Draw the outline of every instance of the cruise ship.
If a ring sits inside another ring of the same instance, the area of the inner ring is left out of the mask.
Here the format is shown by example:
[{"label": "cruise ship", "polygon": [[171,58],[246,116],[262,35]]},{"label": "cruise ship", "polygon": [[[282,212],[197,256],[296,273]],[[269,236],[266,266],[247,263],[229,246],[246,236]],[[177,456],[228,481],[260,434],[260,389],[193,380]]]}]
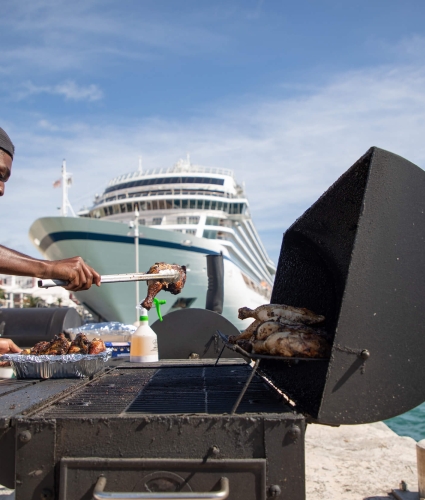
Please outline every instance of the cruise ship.
[{"label": "cruise ship", "polygon": [[[68,216],[69,201],[67,192],[69,180],[65,162],[62,167],[63,204],[61,216],[40,218],[33,223],[29,232],[31,240],[46,259],[61,259],[79,255],[102,275],[135,272],[146,272],[153,263],[163,261],[187,266],[187,281],[182,293],[176,296],[161,291],[160,298],[167,300],[163,313],[182,308],[205,308],[206,295],[208,284],[205,256],[222,254],[224,265],[224,302],[223,315],[241,330],[246,325],[236,317],[238,308],[244,306],[254,308],[269,301],[275,270],[275,266],[268,256],[251,219],[249,204],[242,185],[238,184],[231,170],[204,167],[190,163],[189,157],[170,168],[143,170],[140,163],[139,170],[113,178],[106,187],[102,195],[96,195],[92,207],[82,210],[75,216]],[[103,285],[77,294],[78,299],[101,321],[116,321],[133,324],[137,318],[136,306],[139,299],[145,297],[146,283],[116,283]]]}]

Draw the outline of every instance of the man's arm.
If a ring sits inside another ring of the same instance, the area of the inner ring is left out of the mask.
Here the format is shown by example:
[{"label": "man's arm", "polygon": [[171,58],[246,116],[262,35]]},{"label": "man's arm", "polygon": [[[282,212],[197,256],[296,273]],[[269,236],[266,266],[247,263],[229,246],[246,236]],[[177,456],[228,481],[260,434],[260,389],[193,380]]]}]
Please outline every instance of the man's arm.
[{"label": "man's arm", "polygon": [[50,261],[35,259],[0,245],[0,273],[41,278],[42,279],[61,279],[69,282],[69,286],[63,287],[71,291],[77,291],[89,289],[93,283],[100,286],[100,276],[94,269],[87,265],[81,257],[75,257],[67,259],[55,261]]}]

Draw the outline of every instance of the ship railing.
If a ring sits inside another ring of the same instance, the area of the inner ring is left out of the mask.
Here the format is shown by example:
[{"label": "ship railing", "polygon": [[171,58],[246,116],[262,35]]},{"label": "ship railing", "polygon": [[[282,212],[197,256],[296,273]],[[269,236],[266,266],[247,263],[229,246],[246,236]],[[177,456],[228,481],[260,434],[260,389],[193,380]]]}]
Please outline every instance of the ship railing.
[{"label": "ship railing", "polygon": [[125,174],[123,174],[113,179],[108,183],[108,187],[126,180],[142,178],[148,176],[175,173],[202,173],[224,175],[234,178],[234,174],[232,170],[214,167],[206,167],[195,165],[181,165],[177,164],[176,166],[165,168],[157,168],[141,171],[135,171]]}]

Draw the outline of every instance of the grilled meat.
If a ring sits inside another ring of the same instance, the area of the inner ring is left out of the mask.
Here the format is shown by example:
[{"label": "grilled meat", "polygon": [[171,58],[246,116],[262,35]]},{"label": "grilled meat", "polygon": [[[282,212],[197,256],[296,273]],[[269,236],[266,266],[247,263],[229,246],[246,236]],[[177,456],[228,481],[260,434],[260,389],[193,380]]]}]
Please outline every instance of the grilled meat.
[{"label": "grilled meat", "polygon": [[256,318],[240,335],[229,337],[229,342],[238,345],[247,352],[288,357],[315,357],[322,358],[330,355],[330,339],[326,332],[317,328],[316,324],[325,320],[324,316],[318,315],[307,309],[284,305],[268,304],[257,307],[254,311],[246,307],[239,309],[239,319]]},{"label": "grilled meat", "polygon": [[106,350],[106,347],[104,343],[101,339],[95,338],[90,342],[88,350],[88,354],[98,354]]},{"label": "grilled meat", "polygon": [[[141,305],[148,310],[150,310],[153,304],[154,297],[163,289],[170,292],[175,295],[180,293],[185,284],[186,278],[186,267],[175,264],[169,264],[162,262],[154,264],[147,272],[149,274],[159,274],[158,279],[148,281],[148,293]],[[172,269],[178,272],[178,276],[172,280],[168,279],[161,279],[160,277],[161,271],[171,271]]]},{"label": "grilled meat", "polygon": [[54,339],[50,342],[45,352],[41,353],[48,355],[60,355],[67,354],[70,344],[63,333],[58,334],[60,335],[55,335]]},{"label": "grilled meat", "polygon": [[286,330],[273,333],[264,340],[254,340],[252,349],[254,353],[261,354],[275,355],[289,357],[308,357],[323,358],[329,356],[330,352],[330,346],[324,338],[316,333],[312,333],[298,329],[292,331],[287,328]]},{"label": "grilled meat", "polygon": [[38,355],[45,354],[50,345],[50,342],[44,341],[40,342],[39,342],[32,347],[29,354],[34,355]]},{"label": "grilled meat", "polygon": [[268,304],[257,307],[255,310],[245,307],[238,309],[239,314],[238,315],[239,319],[244,319],[251,317],[261,321],[266,321],[273,319],[282,318],[282,322],[289,324],[315,324],[320,323],[325,320],[324,316],[318,315],[305,308],[299,308],[286,305]]},{"label": "grilled meat", "polygon": [[287,332],[291,334],[297,333],[302,334],[317,335],[316,330],[305,325],[293,325],[283,324],[279,322],[270,320],[272,321],[267,321],[261,324],[257,329],[252,340],[265,340],[271,335],[278,332]]},{"label": "grilled meat", "polygon": [[73,341],[69,342],[63,333],[58,334],[60,335],[55,335],[54,339],[50,342],[38,342],[33,348],[22,351],[21,354],[42,355],[53,355],[76,354],[97,354],[106,350],[106,347],[103,341],[99,339],[93,339],[90,343],[85,334],[79,333]]},{"label": "grilled meat", "polygon": [[89,347],[90,343],[85,334],[81,333],[79,333],[76,337],[71,343],[69,348],[67,354],[87,354],[89,351]]},{"label": "grilled meat", "polygon": [[251,338],[255,333],[258,327],[261,323],[261,321],[259,320],[255,320],[242,332],[237,336],[229,336],[229,338],[228,339],[230,343],[238,343],[239,340],[250,340]]}]

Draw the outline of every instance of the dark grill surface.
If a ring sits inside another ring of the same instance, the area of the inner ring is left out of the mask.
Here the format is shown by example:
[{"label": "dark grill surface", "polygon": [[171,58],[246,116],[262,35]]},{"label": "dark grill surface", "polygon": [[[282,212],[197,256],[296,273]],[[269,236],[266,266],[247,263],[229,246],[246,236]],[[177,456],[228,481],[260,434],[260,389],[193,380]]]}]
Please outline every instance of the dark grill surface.
[{"label": "dark grill surface", "polygon": [[117,370],[99,380],[87,385],[79,391],[51,406],[44,413],[46,416],[55,417],[79,415],[84,414],[117,415],[124,411],[138,393],[146,384],[155,372],[155,369],[128,369],[126,370]]},{"label": "dark grill surface", "polygon": [[[233,366],[219,367],[167,368],[160,369],[145,388],[137,397],[126,411],[130,413],[160,414],[199,413],[215,414],[230,413],[251,370],[248,366]],[[278,394],[271,390],[261,378],[256,376],[252,381],[236,413],[282,412],[289,411]]]},{"label": "dark grill surface", "polygon": [[[85,415],[92,415],[169,414],[196,413],[217,414],[230,413],[251,371],[249,366],[234,365],[236,366],[198,367],[166,367],[158,369],[137,368],[133,369],[118,369],[83,388],[44,410],[43,415],[47,417],[59,417]],[[259,376],[255,375],[236,413],[281,413],[290,411],[279,394],[268,386]]]},{"label": "dark grill surface", "polygon": [[7,379],[3,379],[5,380],[0,380],[0,395],[4,395],[8,393],[13,392],[22,388],[26,386],[32,385],[36,383],[35,381],[25,380]]}]

